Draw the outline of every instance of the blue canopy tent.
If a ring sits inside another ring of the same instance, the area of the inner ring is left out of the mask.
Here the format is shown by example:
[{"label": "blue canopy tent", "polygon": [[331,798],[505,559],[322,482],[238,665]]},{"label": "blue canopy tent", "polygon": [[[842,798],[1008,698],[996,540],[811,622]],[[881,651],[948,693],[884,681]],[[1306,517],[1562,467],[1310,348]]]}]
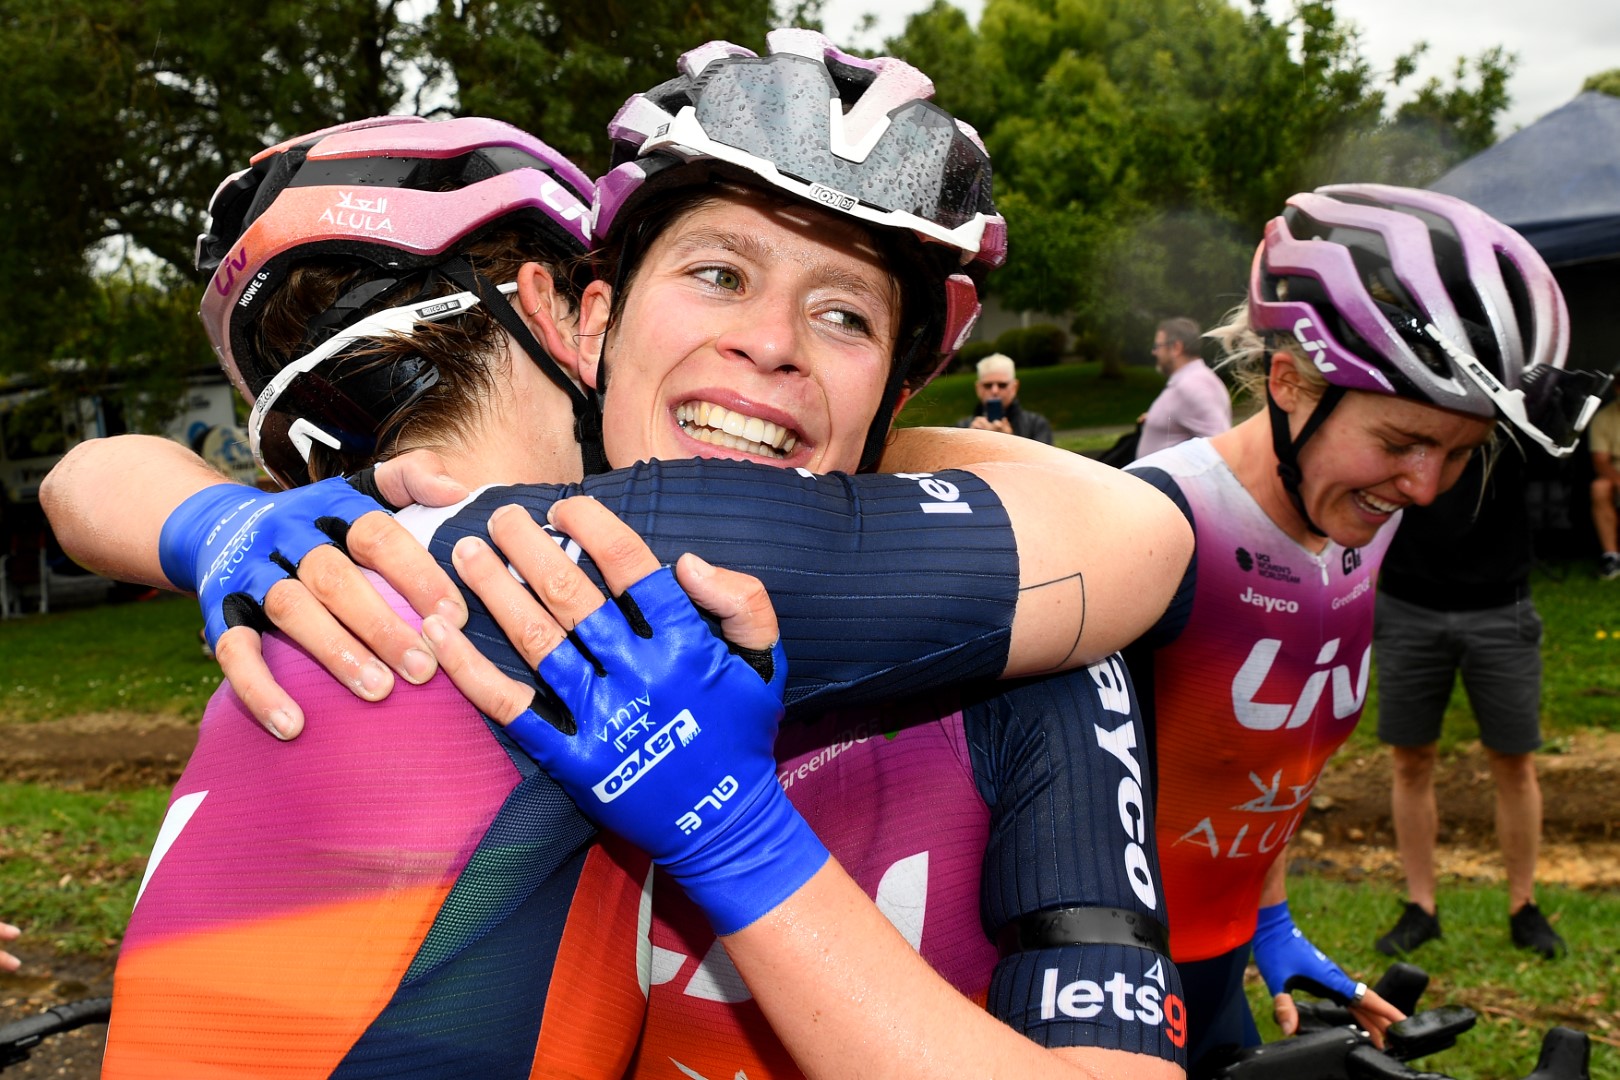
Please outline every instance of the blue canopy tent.
[{"label": "blue canopy tent", "polygon": [[1620,98],[1596,92],[1586,92],[1522,130],[1455,167],[1432,185],[1433,189],[1465,199],[1520,231],[1554,268],[1599,259],[1620,257]]}]

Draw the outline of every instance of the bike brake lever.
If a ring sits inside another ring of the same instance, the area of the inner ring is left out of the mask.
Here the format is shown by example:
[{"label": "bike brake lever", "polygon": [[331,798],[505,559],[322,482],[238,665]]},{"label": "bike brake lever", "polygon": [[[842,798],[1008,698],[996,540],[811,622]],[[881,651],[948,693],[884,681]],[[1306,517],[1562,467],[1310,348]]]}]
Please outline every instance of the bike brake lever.
[{"label": "bike brake lever", "polygon": [[1477,1014],[1466,1006],[1448,1005],[1416,1014],[1389,1026],[1385,1033],[1388,1054],[1403,1061],[1408,1061],[1447,1049],[1455,1045],[1458,1036],[1472,1028],[1477,1020]]},{"label": "bike brake lever", "polygon": [[[1430,981],[1429,975],[1419,967],[1405,962],[1397,962],[1390,965],[1371,989],[1404,1014],[1410,1015],[1416,1013],[1418,1004]],[[1346,1007],[1327,1000],[1297,1003],[1301,1033],[1337,1026],[1357,1026],[1358,1022]]]},{"label": "bike brake lever", "polygon": [[1419,967],[1405,962],[1396,962],[1389,966],[1372,989],[1387,1002],[1405,1014],[1410,1015],[1418,1011],[1418,1004],[1430,981],[1429,975]]},{"label": "bike brake lever", "polygon": [[1590,1080],[1590,1061],[1591,1045],[1589,1035],[1560,1025],[1547,1030],[1544,1036],[1536,1068],[1525,1080]]}]

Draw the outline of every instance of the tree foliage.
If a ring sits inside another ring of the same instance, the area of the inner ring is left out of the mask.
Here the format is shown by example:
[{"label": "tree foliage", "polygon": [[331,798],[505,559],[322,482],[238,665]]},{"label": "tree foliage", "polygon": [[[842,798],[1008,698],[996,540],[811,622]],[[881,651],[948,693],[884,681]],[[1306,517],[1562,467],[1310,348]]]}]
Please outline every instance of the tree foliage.
[{"label": "tree foliage", "polygon": [[942,3],[911,19],[890,48],[936,76],[941,103],[978,126],[995,163],[998,201],[1008,219],[1010,260],[991,285],[1012,307],[1074,313],[1077,345],[1088,354],[1112,361],[1149,338],[1154,321],[1184,313],[1210,324],[1241,296],[1248,260],[1264,224],[1291,193],[1337,180],[1379,180],[1422,185],[1456,161],[1491,143],[1513,60],[1499,48],[1458,66],[1452,82],[1431,81],[1393,114],[1387,107],[1386,84],[1410,77],[1421,46],[1385,75],[1372,71],[1354,28],[1340,19],[1331,0],[1301,0],[1288,20],[1276,23],[1257,5],[1247,14],[1221,0],[988,0],[976,33],[956,9]]},{"label": "tree foliage", "polygon": [[[7,159],[0,185],[0,241],[12,257],[0,265],[0,287],[30,302],[0,329],[0,372],[30,372],[61,381],[65,371],[105,371],[86,349],[108,349],[127,365],[137,340],[151,344],[150,365],[197,363],[192,248],[216,184],[274,141],[344,121],[388,113],[495,115],[535,131],[591,171],[605,167],[604,125],[629,94],[671,77],[680,51],[722,37],[760,48],[772,19],[770,0],[593,0],[439,0],[429,7],[400,0],[276,0],[226,7],[189,0],[0,0],[0,49],[9,61],[0,71],[0,141]],[[120,305],[149,289],[173,292],[177,303],[144,310],[173,320],[156,335],[112,318]],[[135,278],[110,279],[108,265],[125,249],[147,261]],[[819,0],[803,0],[791,11],[812,23],[818,15]]]},{"label": "tree foliage", "polygon": [[1595,91],[1613,96],[1620,97],[1620,68],[1614,68],[1592,75],[1585,80],[1582,87],[1583,92]]},{"label": "tree foliage", "polygon": [[[603,127],[628,94],[670,77],[681,50],[723,37],[758,48],[773,20],[815,24],[821,0],[772,11],[770,0],[284,0],[224,7],[185,0],[1,0],[0,137],[8,165],[0,179],[0,286],[26,300],[0,328],[0,369],[126,377],[206,362],[191,312],[199,285],[188,265],[214,185],[269,143],[334,123],[384,113],[496,115],[534,131],[594,173],[606,167]],[[1234,297],[1259,227],[1289,192],[1339,177],[1429,180],[1448,162],[1489,142],[1513,60],[1498,50],[1427,86],[1390,116],[1382,84],[1329,0],[1306,0],[1282,23],[1218,0],[988,0],[978,29],[943,1],[913,19],[892,47],[935,77],[941,103],[979,127],[996,160],[998,189],[1011,229],[1012,259],[996,286],[1014,306],[1074,311],[1081,348],[1106,358],[1140,342],[1142,326],[1170,312],[1209,318]],[[110,270],[123,251],[137,252],[134,269]]]}]

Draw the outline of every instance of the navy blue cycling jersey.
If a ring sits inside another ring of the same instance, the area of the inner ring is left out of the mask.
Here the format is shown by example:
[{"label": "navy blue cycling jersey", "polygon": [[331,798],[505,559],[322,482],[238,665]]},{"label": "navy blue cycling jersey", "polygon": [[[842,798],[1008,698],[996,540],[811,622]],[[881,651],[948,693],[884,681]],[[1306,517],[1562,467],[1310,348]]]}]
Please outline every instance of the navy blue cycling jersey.
[{"label": "navy blue cycling jersey", "polygon": [[[779,778],[793,803],[842,866],[940,976],[1018,1031],[1047,1047],[1100,1047],[1182,1063],[1187,1021],[1176,971],[1166,956],[1109,930],[1135,918],[1156,925],[1161,915],[1141,723],[1125,670],[1117,655],[1087,669],[1043,678],[939,691],[877,710],[840,711],[782,729],[777,746]],[[646,1027],[628,1077],[796,1077],[801,1075],[697,908],[661,875],[653,893],[651,986]]]}]

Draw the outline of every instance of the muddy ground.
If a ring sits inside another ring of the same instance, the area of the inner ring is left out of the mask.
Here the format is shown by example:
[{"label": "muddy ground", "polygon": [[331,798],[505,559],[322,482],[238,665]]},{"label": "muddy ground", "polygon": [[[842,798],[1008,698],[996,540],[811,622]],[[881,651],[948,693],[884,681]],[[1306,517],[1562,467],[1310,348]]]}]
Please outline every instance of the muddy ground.
[{"label": "muddy ground", "polygon": [[[6,726],[5,771],[8,780],[47,783],[80,790],[123,790],[175,782],[195,741],[194,723],[144,716],[102,715],[42,724]],[[1538,759],[1545,806],[1544,843],[1539,879],[1582,888],[1620,889],[1620,733],[1583,735]],[[1384,754],[1336,757],[1325,773],[1295,844],[1294,855],[1316,870],[1352,879],[1400,878],[1388,810],[1389,766]],[[1483,753],[1476,746],[1441,761],[1437,792],[1443,818],[1439,872],[1488,881],[1501,879],[1494,848],[1493,791]],[[17,948],[27,963],[21,974],[0,977],[0,1024],[66,1001],[110,993],[113,955],[94,958],[61,956],[27,940]],[[51,1040],[28,1063],[6,1070],[6,1077],[95,1078],[105,1031],[98,1025]]]}]

